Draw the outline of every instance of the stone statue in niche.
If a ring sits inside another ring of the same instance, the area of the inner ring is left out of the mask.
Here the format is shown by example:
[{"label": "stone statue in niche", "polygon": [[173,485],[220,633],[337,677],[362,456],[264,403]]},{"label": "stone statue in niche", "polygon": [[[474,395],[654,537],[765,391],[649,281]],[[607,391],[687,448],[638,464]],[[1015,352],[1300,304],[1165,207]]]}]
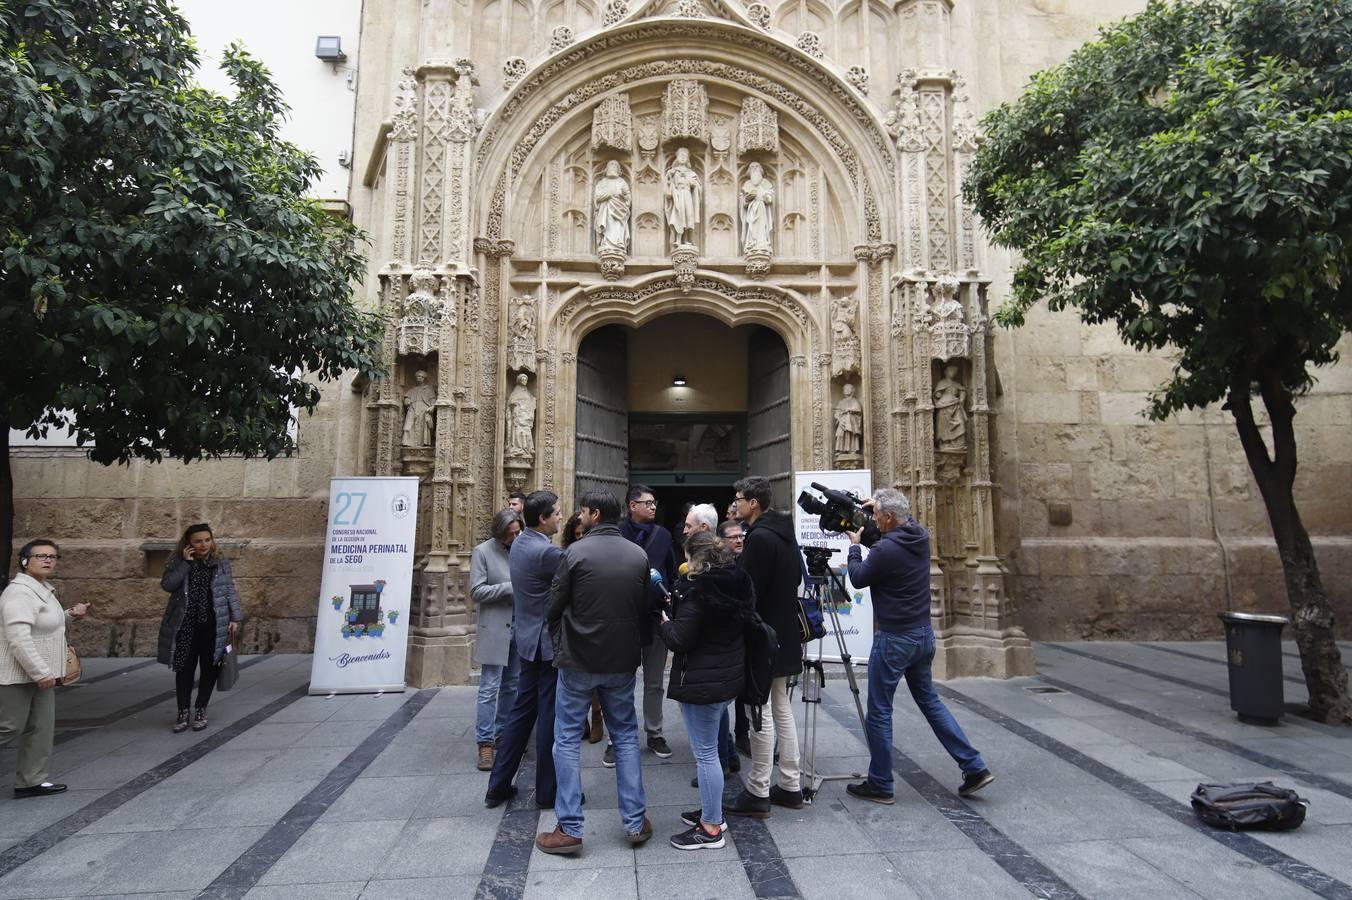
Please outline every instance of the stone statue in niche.
[{"label": "stone statue in niche", "polygon": [[835,433],[834,448],[837,467],[848,468],[853,464],[857,465],[862,458],[863,414],[863,405],[855,396],[855,385],[847,382],[842,386],[843,396],[835,407]]},{"label": "stone statue in niche", "polygon": [[535,453],[534,428],[537,404],[528,387],[529,377],[524,373],[517,376],[515,385],[508,397],[507,457],[518,459],[533,459]]},{"label": "stone statue in niche", "polygon": [[415,374],[415,384],[406,390],[403,399],[405,414],[402,441],[404,447],[429,447],[433,445],[435,433],[435,415],[436,393],[435,388],[427,382],[427,372],[419,369]]},{"label": "stone statue in niche", "polygon": [[614,159],[606,163],[603,177],[597,181],[594,191],[594,226],[596,231],[598,251],[604,254],[607,250],[625,256],[629,250],[631,202],[630,186],[623,176],[620,163]]},{"label": "stone statue in niche", "polygon": [[944,367],[944,374],[934,386],[933,393],[936,440],[940,451],[966,451],[967,414],[965,409],[966,391],[960,380],[959,367],[953,362]]},{"label": "stone statue in niche", "polygon": [[741,186],[742,201],[742,231],[743,251],[748,254],[754,251],[771,252],[773,217],[771,210],[774,200],[774,187],[765,179],[762,165],[758,162],[751,162],[748,168],[748,176]]},{"label": "stone statue in niche", "polygon": [[515,297],[509,323],[508,368],[516,371],[535,372],[535,341],[536,307],[534,298],[528,294]]},{"label": "stone statue in niche", "polygon": [[674,245],[693,245],[697,226],[700,221],[701,179],[691,166],[688,147],[681,147],[677,150],[675,160],[664,175],[665,210],[667,223]]},{"label": "stone statue in niche", "polygon": [[858,302],[854,295],[845,295],[836,299],[832,311],[832,378],[859,372],[861,361],[861,345],[856,330]]}]

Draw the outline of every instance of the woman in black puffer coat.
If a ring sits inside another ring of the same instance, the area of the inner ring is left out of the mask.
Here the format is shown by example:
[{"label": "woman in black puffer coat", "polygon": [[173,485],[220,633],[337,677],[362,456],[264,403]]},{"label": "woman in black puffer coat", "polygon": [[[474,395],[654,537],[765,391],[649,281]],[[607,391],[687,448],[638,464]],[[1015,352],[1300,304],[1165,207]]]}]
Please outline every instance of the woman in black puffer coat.
[{"label": "woman in black puffer coat", "polygon": [[744,685],[745,623],[756,605],[750,576],[736,567],[730,553],[713,533],[701,532],[691,536],[686,545],[689,575],[677,582],[671,619],[662,614],[661,635],[674,654],[668,697],[679,702],[697,765],[701,809],[681,816],[691,830],[672,837],[672,844],[679,849],[717,848],[724,845],[722,803],[724,780],[718,750],[719,723],[728,703],[741,694]]}]

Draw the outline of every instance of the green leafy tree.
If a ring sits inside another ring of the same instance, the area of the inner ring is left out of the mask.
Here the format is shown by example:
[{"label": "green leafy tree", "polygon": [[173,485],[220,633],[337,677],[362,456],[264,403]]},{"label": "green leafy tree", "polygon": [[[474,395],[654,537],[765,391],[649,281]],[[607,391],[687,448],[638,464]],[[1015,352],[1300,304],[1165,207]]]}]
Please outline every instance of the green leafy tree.
[{"label": "green leafy tree", "polygon": [[13,500],[7,429],[38,436],[73,421],[77,439],[100,464],[169,458],[190,461],[230,454],[272,458],[295,450],[287,429],[293,409],[312,410],[321,397],[314,381],[337,378],[344,370],[376,372],[378,321],[352,304],[352,285],[364,272],[356,228],[326,213],[305,194],[320,170],[314,158],[278,136],[286,106],[264,66],[233,46],[222,63],[238,89],[232,99],[203,89],[193,80],[198,62],[187,24],[167,0],[0,0],[0,325],[7,351],[0,359],[0,577],[8,573],[13,533]]},{"label": "green leafy tree", "polygon": [[[1113,322],[1125,342],[1142,351],[1172,347],[1178,356],[1171,378],[1151,396],[1147,415],[1156,420],[1223,400],[1234,422],[1268,513],[1281,560],[1313,713],[1331,722],[1352,723],[1346,676],[1335,640],[1334,616],[1292,492],[1297,469],[1296,400],[1313,384],[1315,369],[1337,361],[1336,345],[1352,323],[1352,54],[1352,0],[1200,0],[1168,4],[1155,0],[1142,14],[1109,28],[1059,66],[1037,75],[1023,98],[990,112],[984,123],[988,135],[964,189],[998,243],[1021,252],[1010,298],[997,314],[1004,325],[1020,325],[1028,308],[1044,299],[1053,310],[1072,306],[1087,323]],[[1253,398],[1260,399],[1273,431],[1270,449],[1262,436]]]}]

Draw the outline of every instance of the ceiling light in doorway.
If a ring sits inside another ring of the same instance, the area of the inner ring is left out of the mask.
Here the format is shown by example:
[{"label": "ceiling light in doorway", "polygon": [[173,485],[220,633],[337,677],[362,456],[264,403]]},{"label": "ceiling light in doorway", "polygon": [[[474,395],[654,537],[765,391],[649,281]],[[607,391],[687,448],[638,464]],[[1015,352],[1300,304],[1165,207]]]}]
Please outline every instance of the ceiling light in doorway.
[{"label": "ceiling light in doorway", "polygon": [[687,386],[687,380],[684,375],[677,374],[673,376],[672,385],[678,387],[683,387]]}]

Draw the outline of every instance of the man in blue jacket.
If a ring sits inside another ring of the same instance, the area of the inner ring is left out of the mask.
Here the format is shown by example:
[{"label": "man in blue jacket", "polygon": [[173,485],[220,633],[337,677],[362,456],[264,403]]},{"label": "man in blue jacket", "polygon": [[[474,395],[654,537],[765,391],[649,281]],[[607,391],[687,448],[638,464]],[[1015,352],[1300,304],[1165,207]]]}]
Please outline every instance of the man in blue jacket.
[{"label": "man in blue jacket", "polygon": [[517,794],[517,788],[512,784],[533,729],[536,736],[536,803],[541,809],[555,806],[556,778],[553,757],[556,681],[551,638],[545,626],[551,587],[562,553],[550,540],[558,530],[562,517],[557,495],[547,491],[535,491],[527,497],[523,509],[526,528],[513,542],[508,559],[513,598],[514,624],[513,636],[520,665],[516,698],[500,736],[499,747],[489,778],[484,804],[492,809]]},{"label": "man in blue jacket", "polygon": [[870,588],[875,619],[875,633],[868,664],[868,709],[865,724],[871,759],[867,781],[846,786],[850,796],[890,805],[894,802],[893,784],[892,711],[894,694],[903,675],[916,704],[947,751],[959,765],[963,774],[959,795],[967,797],[994,781],[993,776],[933,687],[931,669],[937,646],[930,619],[930,535],[911,515],[909,501],[902,492],[886,488],[877,490],[871,502],[872,514],[882,536],[863,560],[860,545],[862,531],[849,534],[848,573],[852,585]]}]

